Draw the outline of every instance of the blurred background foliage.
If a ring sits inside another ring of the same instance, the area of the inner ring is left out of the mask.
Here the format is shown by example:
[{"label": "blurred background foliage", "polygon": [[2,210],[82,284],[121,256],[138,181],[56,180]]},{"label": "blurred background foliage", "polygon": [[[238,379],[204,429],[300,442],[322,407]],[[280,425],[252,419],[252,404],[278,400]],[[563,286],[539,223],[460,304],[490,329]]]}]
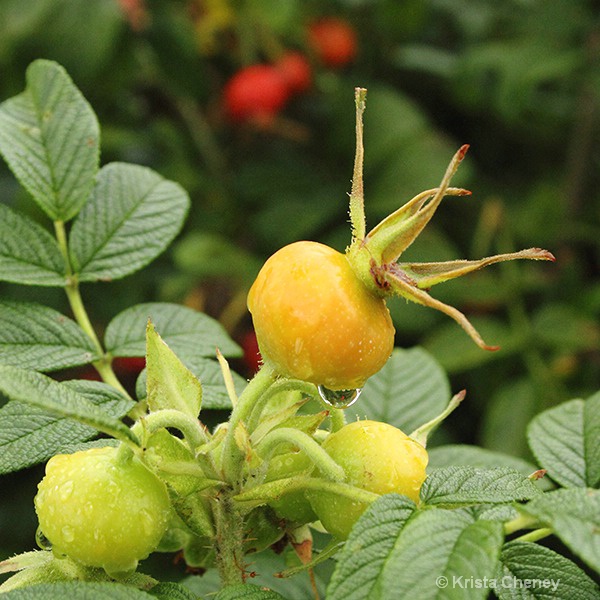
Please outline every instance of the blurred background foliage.
[{"label": "blurred background foliage", "polygon": [[[367,218],[371,226],[422,190],[436,186],[455,150],[465,142],[472,148],[453,183],[473,190],[473,197],[447,199],[422,237],[403,256],[403,260],[471,259],[527,247],[545,247],[557,255],[556,263],[505,263],[435,289],[433,295],[467,313],[489,343],[503,346],[498,353],[481,352],[449,317],[399,300],[390,302],[400,347],[425,346],[449,372],[454,392],[466,387],[468,399],[447,424],[443,441],[468,442],[526,457],[525,424],[536,413],[563,400],[588,395],[600,388],[600,4],[592,0],[99,0],[0,0],[0,101],[23,91],[25,67],[36,57],[61,62],[100,117],[104,162],[119,160],[145,164],[185,186],[194,204],[184,232],[165,256],[135,276],[122,281],[84,286],[83,296],[99,329],[117,312],[139,301],[156,300],[180,301],[218,318],[238,341],[246,338],[251,327],[244,295],[264,259],[281,246],[299,239],[316,239],[343,250],[350,240],[347,206],[354,152],[354,86],[367,87],[365,187]],[[231,77],[251,64],[274,64],[288,51],[300,51],[310,68],[310,80],[304,91],[284,98],[276,111],[253,118],[232,119],[224,94]],[[341,61],[328,59],[309,36],[311,25],[326,17],[340,20],[351,33]],[[39,218],[35,207],[3,164],[0,168],[1,200]],[[61,290],[24,288],[1,284],[0,295],[41,301],[68,312]],[[25,490],[16,489],[10,505],[28,507],[39,473],[29,471]],[[11,532],[19,518],[12,512],[1,510],[0,530]],[[17,538],[1,543],[12,550]]]}]

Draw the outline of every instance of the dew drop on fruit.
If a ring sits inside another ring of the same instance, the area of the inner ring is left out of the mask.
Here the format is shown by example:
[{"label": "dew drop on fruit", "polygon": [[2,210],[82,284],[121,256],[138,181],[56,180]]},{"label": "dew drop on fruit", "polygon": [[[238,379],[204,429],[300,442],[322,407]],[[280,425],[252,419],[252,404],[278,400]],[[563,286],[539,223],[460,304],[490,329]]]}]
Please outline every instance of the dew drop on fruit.
[{"label": "dew drop on fruit", "polygon": [[75,538],[75,534],[73,529],[70,525],[66,525],[62,527],[61,532],[64,541],[68,543],[73,542]]},{"label": "dew drop on fruit", "polygon": [[59,494],[60,500],[64,502],[67,501],[72,494],[74,489],[74,482],[71,480],[69,480],[60,486],[59,490]]},{"label": "dew drop on fruit", "polygon": [[319,393],[324,402],[333,407],[340,409],[349,407],[357,401],[363,389],[331,390],[319,384],[318,389]]},{"label": "dew drop on fruit", "polygon": [[52,550],[52,544],[44,534],[40,528],[38,528],[35,535],[36,542],[39,547],[43,550]]}]

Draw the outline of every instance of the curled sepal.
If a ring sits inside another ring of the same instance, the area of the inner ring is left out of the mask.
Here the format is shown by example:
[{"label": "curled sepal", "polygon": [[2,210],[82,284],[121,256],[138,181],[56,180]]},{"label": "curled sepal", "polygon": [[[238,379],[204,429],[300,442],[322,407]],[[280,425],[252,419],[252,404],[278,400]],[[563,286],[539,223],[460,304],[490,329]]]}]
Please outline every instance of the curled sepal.
[{"label": "curled sepal", "polygon": [[463,313],[454,307],[444,303],[432,297],[425,291],[421,289],[402,271],[396,263],[390,265],[386,265],[387,268],[382,271],[385,286],[398,295],[408,300],[440,311],[454,319],[465,331],[478,346],[484,350],[495,351],[499,349],[499,346],[493,346],[486,344],[478,332]]},{"label": "curled sepal", "polygon": [[454,195],[463,196],[472,193],[467,190],[449,187],[450,181],[467,152],[469,145],[463,145],[454,155],[438,188],[421,193],[379,223],[367,236],[365,244],[374,260],[381,264],[390,263],[396,261],[418,236],[431,219],[445,195]]},{"label": "curled sepal", "polygon": [[460,260],[440,262],[420,263],[398,263],[398,266],[406,276],[420,289],[427,289],[435,285],[470,273],[495,263],[519,259],[542,260],[555,261],[554,255],[546,250],[538,248],[531,248],[516,252],[496,255],[477,260]]}]

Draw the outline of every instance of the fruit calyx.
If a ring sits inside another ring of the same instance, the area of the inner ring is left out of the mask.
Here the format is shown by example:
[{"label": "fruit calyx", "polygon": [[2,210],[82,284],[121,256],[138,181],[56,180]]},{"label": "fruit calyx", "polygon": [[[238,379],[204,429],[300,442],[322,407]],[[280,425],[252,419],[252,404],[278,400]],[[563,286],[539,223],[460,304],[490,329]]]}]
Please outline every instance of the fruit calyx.
[{"label": "fruit calyx", "polygon": [[487,345],[464,314],[457,309],[430,296],[427,290],[432,286],[464,275],[495,263],[518,259],[543,260],[555,261],[555,257],[549,251],[538,248],[531,248],[517,252],[496,255],[477,260],[460,260],[425,263],[407,263],[397,262],[401,255],[415,240],[431,219],[445,196],[466,196],[472,193],[466,189],[450,187],[450,181],[468,151],[469,145],[462,145],[452,158],[439,187],[421,192],[383,220],[367,234],[364,204],[363,171],[364,148],[363,143],[363,115],[366,105],[366,88],[355,88],[356,119],[356,151],[349,212],[352,229],[352,241],[345,253],[356,275],[371,292],[382,297],[397,295],[414,302],[441,311],[452,318],[460,325],[479,347],[486,350],[498,350],[499,346]]}]

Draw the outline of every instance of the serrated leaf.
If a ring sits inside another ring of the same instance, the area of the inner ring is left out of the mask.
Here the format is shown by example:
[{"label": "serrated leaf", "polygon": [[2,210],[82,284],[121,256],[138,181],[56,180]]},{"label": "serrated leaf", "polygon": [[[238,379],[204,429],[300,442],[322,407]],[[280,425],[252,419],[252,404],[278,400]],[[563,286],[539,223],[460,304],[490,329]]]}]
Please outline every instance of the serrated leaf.
[{"label": "serrated leaf", "polygon": [[593,600],[600,597],[600,588],[572,561],[548,548],[535,543],[514,541],[503,546],[497,577],[499,584],[494,590],[501,600],[532,600],[538,598],[552,598],[558,600]]},{"label": "serrated leaf", "polygon": [[86,582],[74,581],[72,582],[46,583],[10,591],[3,595],[3,600],[63,600],[67,598],[71,600],[153,600],[154,596],[130,586],[122,585],[114,582],[108,583]]},{"label": "serrated leaf", "polygon": [[214,600],[286,600],[283,596],[276,592],[251,584],[241,584],[237,585],[224,587],[216,596]]},{"label": "serrated leaf", "polygon": [[596,571],[600,573],[600,491],[582,488],[576,489],[561,489],[544,494],[518,509],[537,518],[544,524],[553,529],[554,533],[578,556]]},{"label": "serrated leaf", "polygon": [[82,394],[65,385],[37,372],[6,365],[0,365],[0,392],[10,399],[32,405],[61,417],[68,417],[118,439],[136,441],[135,437],[128,427],[119,420],[112,417],[92,402]]},{"label": "serrated leaf", "polygon": [[384,564],[393,548],[400,531],[416,509],[415,504],[404,496],[389,494],[381,497],[371,504],[355,525],[342,551],[338,557],[338,562],[327,590],[327,600],[361,600],[369,598],[384,568]]},{"label": "serrated leaf", "polygon": [[157,411],[163,409],[175,409],[196,419],[201,410],[203,389],[199,379],[187,368],[162,339],[149,320],[147,328],[147,353],[146,357],[147,387],[147,398],[148,406],[151,411]]},{"label": "serrated leaf", "polygon": [[68,221],[76,215],[87,199],[92,188],[99,163],[99,126],[94,112],[63,68],[55,62],[44,60],[36,60],[28,67],[26,75],[27,85],[24,92],[0,104],[0,152],[17,178],[51,219],[57,221]]},{"label": "serrated leaf", "polygon": [[[96,429],[31,405],[17,401],[10,401],[0,409],[0,474],[16,471],[45,461],[57,453],[69,453],[97,434]],[[61,384],[81,395],[112,417],[119,418],[125,415],[133,406],[133,401],[123,396],[109,385],[100,382],[77,380],[72,380]],[[112,440],[104,439],[101,445],[106,445]]]},{"label": "serrated leaf", "polygon": [[163,252],[181,229],[189,207],[189,196],[178,184],[165,179],[149,168],[122,163],[111,163],[101,169],[91,196],[74,222],[69,238],[72,263],[81,281],[111,280],[124,277],[142,268]]},{"label": "serrated leaf", "polygon": [[12,210],[4,204],[0,204],[0,280],[29,285],[52,286],[61,287],[65,285],[65,267],[64,260],[56,241],[45,229],[24,215]]},{"label": "serrated leaf", "polygon": [[11,301],[0,301],[0,363],[41,371],[50,371],[87,364],[99,358],[93,343],[78,324],[53,309],[40,304]]},{"label": "serrated leaf", "polygon": [[[222,373],[219,364],[214,360],[201,357],[196,357],[182,361],[186,368],[190,370],[200,381],[202,388],[202,408],[212,410],[230,410],[232,407],[223,379]],[[136,395],[139,400],[146,398],[147,390],[147,368],[140,373],[136,383]],[[231,372],[236,390],[240,394],[247,384],[248,381],[233,371]]]},{"label": "serrated leaf", "polygon": [[134,306],[118,314],[108,325],[105,336],[105,344],[108,351],[114,356],[145,356],[145,334],[148,318],[152,321],[157,331],[168,345],[182,361],[199,357],[215,357],[217,347],[226,356],[241,356],[241,350],[237,344],[233,342],[222,326],[218,322],[207,315],[184,306],[168,303],[146,303]]},{"label": "serrated leaf", "polygon": [[386,422],[404,431],[410,432],[439,414],[446,406],[450,398],[450,387],[446,374],[432,356],[423,349],[418,347],[407,350],[396,349],[384,367],[366,382],[359,401],[347,414],[354,412],[362,418],[365,416],[369,419]]},{"label": "serrated leaf", "polygon": [[198,597],[188,589],[180,584],[171,582],[162,582],[150,589],[150,593],[153,597],[157,597],[161,600],[198,600]]},{"label": "serrated leaf", "polygon": [[[475,521],[466,511],[452,511],[438,508],[414,512],[407,516],[401,504],[404,500],[396,500],[398,515],[388,519],[385,530],[380,530],[379,543],[375,540],[363,549],[355,548],[354,555],[355,564],[361,566],[352,575],[353,586],[342,585],[340,574],[342,568],[348,569],[348,565],[340,562],[339,570],[332,579],[329,600],[386,600],[390,598],[410,598],[415,600],[464,599],[484,599],[489,591],[455,584],[469,578],[482,579],[494,575],[503,539],[501,524],[488,521]],[[370,522],[375,526],[383,521],[383,514],[395,509],[382,501],[366,512],[360,526],[363,532],[368,531]],[[450,584],[444,588],[444,580]]]},{"label": "serrated leaf", "polygon": [[600,483],[600,392],[585,401],[578,399],[563,403],[538,415],[530,422],[527,433],[528,440],[531,450],[540,464],[556,482],[565,487],[597,487]]},{"label": "serrated leaf", "polygon": [[540,493],[539,489],[528,479],[513,469],[509,468],[483,469],[472,467],[464,466],[460,467],[449,467],[433,470],[428,476],[421,489],[421,500],[427,504],[447,507],[501,503],[527,500],[533,498]]}]

